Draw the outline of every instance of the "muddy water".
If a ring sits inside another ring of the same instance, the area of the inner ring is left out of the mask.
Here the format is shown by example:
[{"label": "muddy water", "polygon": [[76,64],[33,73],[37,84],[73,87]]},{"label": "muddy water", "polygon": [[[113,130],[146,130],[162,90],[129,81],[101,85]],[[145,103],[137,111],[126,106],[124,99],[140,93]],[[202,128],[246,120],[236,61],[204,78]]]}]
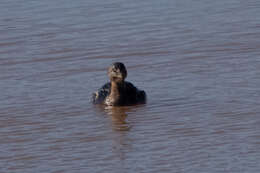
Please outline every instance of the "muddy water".
[{"label": "muddy water", "polygon": [[[46,172],[61,173],[65,172],[118,173],[126,173],[145,172],[149,173],[166,172],[189,172],[193,173],[202,172],[260,172],[260,78],[260,3],[256,0],[241,1],[237,0],[201,1],[184,0],[142,1],[133,1],[113,0],[108,2],[79,0],[80,1],[58,0],[33,1],[29,0],[2,0],[0,8],[0,173],[25,173]],[[91,93],[107,82],[106,69],[114,61],[124,62],[128,69],[128,80],[147,92],[148,101],[146,105],[110,108],[91,105],[90,101]]]}]

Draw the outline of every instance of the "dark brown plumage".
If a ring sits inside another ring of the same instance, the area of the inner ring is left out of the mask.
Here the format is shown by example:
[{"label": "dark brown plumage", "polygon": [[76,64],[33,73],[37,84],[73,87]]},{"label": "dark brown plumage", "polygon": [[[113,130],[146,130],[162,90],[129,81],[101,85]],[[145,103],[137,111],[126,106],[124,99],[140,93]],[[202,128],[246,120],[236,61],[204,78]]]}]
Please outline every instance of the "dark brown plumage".
[{"label": "dark brown plumage", "polygon": [[123,63],[119,62],[114,62],[108,69],[108,76],[110,80],[111,81],[107,83],[101,87],[98,91],[93,94],[93,103],[96,104],[103,104],[113,106],[120,106],[137,104],[141,104],[146,102],[146,94],[143,90],[139,90],[131,83],[124,80],[127,76],[127,71]]}]

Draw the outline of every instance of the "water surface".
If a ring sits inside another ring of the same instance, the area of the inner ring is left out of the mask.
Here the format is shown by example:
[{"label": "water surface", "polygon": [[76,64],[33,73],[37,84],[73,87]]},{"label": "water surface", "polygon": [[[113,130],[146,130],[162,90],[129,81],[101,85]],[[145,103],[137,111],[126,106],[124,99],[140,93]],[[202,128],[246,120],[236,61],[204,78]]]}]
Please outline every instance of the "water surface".
[{"label": "water surface", "polygon": [[[149,173],[166,172],[183,172],[187,173],[208,172],[251,172],[260,172],[260,106],[260,78],[260,3],[256,0],[241,1],[237,0],[225,0],[213,1],[206,0],[194,1],[189,0],[137,1],[112,0],[108,2],[79,0],[79,1],[60,0],[50,1],[14,0],[10,1],[4,0],[0,7],[0,154],[0,173],[19,172],[50,172],[57,173],[85,172],[98,173],[102,172],[121,173],[145,172]],[[91,105],[91,93],[107,82],[106,69],[114,61],[124,62],[128,70],[128,80],[148,94],[148,104],[138,106],[110,108]]]}]

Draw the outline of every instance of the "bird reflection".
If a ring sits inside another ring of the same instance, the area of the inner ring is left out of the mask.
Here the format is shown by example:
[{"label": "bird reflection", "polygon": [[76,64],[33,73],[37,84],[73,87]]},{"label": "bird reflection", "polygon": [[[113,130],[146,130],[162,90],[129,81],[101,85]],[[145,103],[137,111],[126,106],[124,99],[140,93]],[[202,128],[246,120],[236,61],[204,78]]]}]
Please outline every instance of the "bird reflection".
[{"label": "bird reflection", "polygon": [[101,106],[103,107],[98,107],[111,117],[112,122],[112,126],[114,130],[121,131],[126,131],[130,130],[131,126],[130,125],[127,121],[126,119],[128,115],[126,114],[129,112],[131,112],[131,106],[113,107],[115,106]]},{"label": "bird reflection", "polygon": [[[133,140],[129,134],[130,130],[132,127],[132,123],[134,123],[133,119],[134,119],[135,114],[132,114],[141,106],[119,106],[121,107],[111,106],[97,105],[96,107],[101,113],[106,115],[110,118],[111,122],[112,131],[111,138],[113,142],[112,143],[112,151],[118,159],[121,166],[119,168],[120,172],[125,172],[124,168],[128,165],[124,162],[127,158],[127,153],[131,152]],[[128,114],[130,114],[132,122],[130,123],[126,120],[128,120]]]}]

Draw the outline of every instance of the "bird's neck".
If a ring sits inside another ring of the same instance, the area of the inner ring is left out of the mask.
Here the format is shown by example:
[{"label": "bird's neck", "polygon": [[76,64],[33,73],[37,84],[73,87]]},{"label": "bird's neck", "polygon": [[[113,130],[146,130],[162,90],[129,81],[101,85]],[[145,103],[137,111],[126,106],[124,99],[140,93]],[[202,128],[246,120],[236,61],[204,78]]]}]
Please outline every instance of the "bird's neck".
[{"label": "bird's neck", "polygon": [[123,82],[121,83],[116,82],[112,81],[111,82],[111,91],[110,95],[115,97],[119,97],[120,93],[120,89],[122,86]]},{"label": "bird's neck", "polygon": [[123,86],[124,86],[124,82],[119,83],[117,82],[111,81],[111,91],[109,97],[109,99],[112,104],[118,104],[119,100],[120,102],[120,97],[122,93],[119,92],[121,91]]}]

